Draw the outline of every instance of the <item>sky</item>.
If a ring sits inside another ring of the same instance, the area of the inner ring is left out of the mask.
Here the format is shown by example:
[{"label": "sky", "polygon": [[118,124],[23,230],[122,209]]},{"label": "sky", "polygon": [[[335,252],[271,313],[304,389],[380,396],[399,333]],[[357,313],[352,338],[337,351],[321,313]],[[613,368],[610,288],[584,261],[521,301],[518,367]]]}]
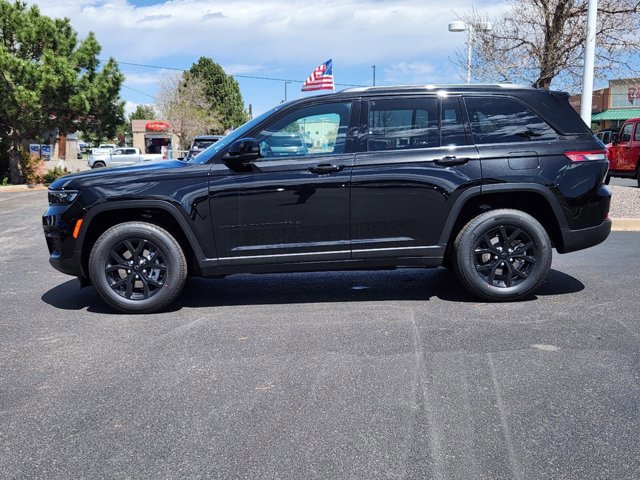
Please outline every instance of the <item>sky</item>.
[{"label": "sky", "polygon": [[503,0],[451,0],[447,2],[431,0],[253,0],[37,0],[28,3],[37,5],[43,14],[54,17],[67,17],[82,39],[92,30],[103,48],[101,58],[115,57],[126,77],[121,93],[129,113],[139,104],[153,104],[158,91],[159,78],[177,69],[187,69],[202,56],[210,57],[237,79],[246,105],[251,104],[254,117],[282,102],[286,93],[288,101],[310,95],[300,91],[302,83],[319,64],[332,59],[337,90],[354,86],[372,86],[374,64],[377,85],[447,83],[464,82],[466,71],[452,62],[458,49],[464,48],[466,33],[449,33],[447,24],[472,8],[494,17],[507,7]]}]

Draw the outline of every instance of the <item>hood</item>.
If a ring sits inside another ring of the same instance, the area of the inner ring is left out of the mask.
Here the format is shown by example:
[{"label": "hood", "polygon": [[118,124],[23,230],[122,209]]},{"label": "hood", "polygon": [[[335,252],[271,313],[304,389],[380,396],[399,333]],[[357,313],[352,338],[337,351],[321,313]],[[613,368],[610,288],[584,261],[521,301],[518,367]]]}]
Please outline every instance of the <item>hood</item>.
[{"label": "hood", "polygon": [[127,183],[148,177],[153,177],[161,173],[168,173],[188,167],[192,164],[176,160],[170,160],[166,161],[158,161],[144,162],[137,165],[112,168],[101,168],[69,174],[54,181],[49,187],[51,189],[76,189],[91,185],[98,185],[106,183],[113,183],[122,182]]}]

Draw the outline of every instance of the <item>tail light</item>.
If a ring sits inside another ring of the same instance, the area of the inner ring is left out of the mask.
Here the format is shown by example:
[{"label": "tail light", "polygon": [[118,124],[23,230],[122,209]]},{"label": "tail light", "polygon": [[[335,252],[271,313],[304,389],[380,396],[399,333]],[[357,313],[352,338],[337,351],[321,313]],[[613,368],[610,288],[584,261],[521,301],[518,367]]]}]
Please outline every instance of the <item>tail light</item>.
[{"label": "tail light", "polygon": [[574,162],[593,161],[598,161],[607,160],[607,154],[606,150],[592,150],[588,151],[569,151],[564,153],[567,158]]}]

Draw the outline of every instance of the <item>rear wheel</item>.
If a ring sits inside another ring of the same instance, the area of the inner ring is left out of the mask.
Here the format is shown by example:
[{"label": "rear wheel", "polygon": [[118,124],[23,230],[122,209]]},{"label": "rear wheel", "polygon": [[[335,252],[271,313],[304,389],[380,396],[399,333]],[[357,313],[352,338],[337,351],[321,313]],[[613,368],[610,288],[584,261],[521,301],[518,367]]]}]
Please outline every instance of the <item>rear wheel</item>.
[{"label": "rear wheel", "polygon": [[105,167],[105,163],[101,161],[97,161],[93,164],[92,168],[100,168]]},{"label": "rear wheel", "polygon": [[179,244],[169,232],[155,225],[141,222],[126,222],[110,228],[101,235],[92,248],[89,260],[89,272],[93,284],[104,301],[117,310],[128,313],[147,313],[160,310],[172,303],[182,290],[187,276],[187,269],[185,256]]},{"label": "rear wheel", "polygon": [[454,269],[462,284],[475,295],[488,301],[507,301],[522,298],[534,292],[544,280],[550,269],[552,256],[551,243],[547,233],[540,223],[530,215],[522,211],[509,209],[500,209],[484,213],[471,220],[458,235],[454,244]]}]

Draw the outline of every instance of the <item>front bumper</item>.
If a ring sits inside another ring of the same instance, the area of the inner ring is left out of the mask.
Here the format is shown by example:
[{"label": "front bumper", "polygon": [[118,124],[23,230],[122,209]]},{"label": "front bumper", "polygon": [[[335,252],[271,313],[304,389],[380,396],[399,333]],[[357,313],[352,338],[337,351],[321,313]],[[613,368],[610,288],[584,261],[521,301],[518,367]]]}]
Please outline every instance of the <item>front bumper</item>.
[{"label": "front bumper", "polygon": [[72,236],[73,230],[73,226],[78,218],[81,218],[81,209],[75,206],[71,207],[68,205],[50,205],[42,218],[44,233],[50,255],[49,262],[56,270],[69,275],[81,277],[85,276],[82,270],[80,258],[80,252],[78,248],[78,242]]}]

